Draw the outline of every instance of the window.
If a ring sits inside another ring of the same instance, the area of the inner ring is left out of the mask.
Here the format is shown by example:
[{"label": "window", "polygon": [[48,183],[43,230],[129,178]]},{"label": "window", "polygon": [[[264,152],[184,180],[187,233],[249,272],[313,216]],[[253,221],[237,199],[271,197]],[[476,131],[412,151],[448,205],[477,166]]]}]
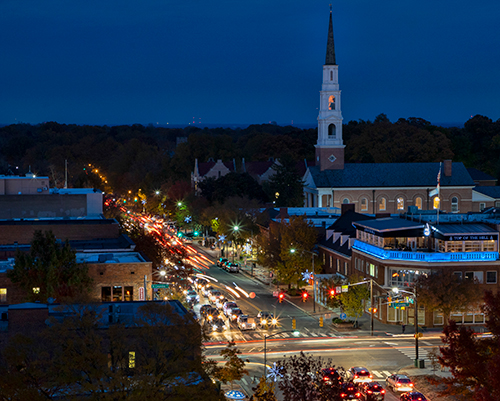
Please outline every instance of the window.
[{"label": "window", "polygon": [[7,302],[7,289],[5,288],[0,288],[0,302]]},{"label": "window", "polygon": [[439,209],[440,207],[440,201],[439,196],[438,198],[437,196],[433,198],[433,209]]},{"label": "window", "polygon": [[495,203],[495,207],[500,207],[500,201],[496,201]]},{"label": "window", "polygon": [[331,95],[329,98],[329,110],[335,110],[335,96]]},{"label": "window", "polygon": [[122,301],[122,287],[120,286],[113,286],[113,302],[117,302]]},{"label": "window", "polygon": [[456,197],[452,197],[451,204],[451,212],[453,213],[457,213],[459,211],[458,206],[458,198]]},{"label": "window", "polygon": [[336,267],[337,271],[340,271],[340,260],[338,259],[336,259]]},{"label": "window", "polygon": [[361,211],[367,211],[368,209],[368,202],[366,198],[362,198],[361,201]]},{"label": "window", "polygon": [[443,325],[444,323],[444,319],[443,314],[436,311],[434,311],[433,316],[433,321],[434,325]]},{"label": "window", "polygon": [[418,208],[416,209],[422,210],[422,199],[421,197],[417,197],[415,200],[415,206]]},{"label": "window", "polygon": [[102,287],[101,290],[101,301],[104,302],[111,302],[111,287]]},{"label": "window", "polygon": [[344,275],[346,275],[347,277],[348,271],[348,266],[347,262],[344,262]]},{"label": "window", "polygon": [[386,199],[382,197],[379,202],[379,210],[381,211],[385,211],[386,209]]},{"label": "window", "polygon": [[330,71],[330,79],[332,82],[333,78],[333,71]]},{"label": "window", "polygon": [[33,294],[39,294],[40,292],[40,287],[33,287]]},{"label": "window", "polygon": [[465,276],[464,276],[466,280],[473,280],[474,278],[474,272],[470,271],[469,272],[465,272]]},{"label": "window", "polygon": [[453,276],[459,280],[462,280],[462,272],[456,271],[457,272],[453,272]]},{"label": "window", "polygon": [[373,278],[375,275],[375,269],[376,269],[375,265],[370,263],[369,266],[369,273]]},{"label": "window", "polygon": [[483,284],[484,282],[484,272],[480,271],[476,271],[475,273],[474,271],[474,278],[479,284]]},{"label": "window", "polygon": [[486,204],[484,203],[480,203],[479,206],[480,211],[482,211],[486,208]]},{"label": "window", "polygon": [[397,209],[398,210],[404,210],[404,199],[401,197],[400,197],[396,199]]},{"label": "window", "polygon": [[487,271],[486,274],[486,283],[489,284],[496,284],[497,282],[497,271]]},{"label": "window", "polygon": [[342,201],[343,204],[349,204],[350,203],[348,198],[344,198]]},{"label": "window", "polygon": [[128,286],[124,287],[124,301],[133,301],[133,287],[131,286]]},{"label": "window", "polygon": [[135,360],[136,358],[135,351],[130,351],[129,354],[129,365],[128,367],[132,369],[133,368],[135,368]]},{"label": "window", "polygon": [[328,127],[328,136],[334,138],[336,137],[336,126],[334,124],[330,124]]}]

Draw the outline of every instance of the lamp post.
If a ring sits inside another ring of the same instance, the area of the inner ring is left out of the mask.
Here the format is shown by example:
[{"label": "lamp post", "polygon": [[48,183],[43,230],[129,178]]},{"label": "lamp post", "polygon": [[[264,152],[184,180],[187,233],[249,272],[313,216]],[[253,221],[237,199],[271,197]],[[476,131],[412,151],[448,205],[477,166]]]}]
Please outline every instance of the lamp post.
[{"label": "lamp post", "polygon": [[[316,295],[316,289],[315,270],[314,257],[318,255],[317,254],[311,251],[303,250],[304,249],[300,250],[303,252],[309,253],[311,254],[312,264],[313,284],[313,313],[317,312],[316,311],[316,301],[315,303]],[[291,253],[295,253],[296,251],[295,249],[291,249],[290,251]]]},{"label": "lamp post", "polygon": [[416,362],[415,362],[417,365],[419,360],[418,341],[419,334],[418,329],[418,306],[417,299],[416,288],[413,289],[413,291],[408,291],[400,289],[396,287],[392,289],[396,294],[400,292],[406,293],[412,295],[414,300],[415,313],[414,317],[415,323],[414,321],[415,333],[415,350]]},{"label": "lamp post", "polygon": [[267,382],[267,339],[283,333],[292,332],[295,336],[299,335],[299,331],[297,330],[283,330],[285,331],[280,331],[276,333],[274,333],[270,335],[264,335],[264,377]]},{"label": "lamp post", "polygon": [[237,225],[236,224],[233,228],[233,238],[232,242],[233,248],[232,263],[234,263],[235,245],[235,238],[238,234],[239,230],[239,226]]}]

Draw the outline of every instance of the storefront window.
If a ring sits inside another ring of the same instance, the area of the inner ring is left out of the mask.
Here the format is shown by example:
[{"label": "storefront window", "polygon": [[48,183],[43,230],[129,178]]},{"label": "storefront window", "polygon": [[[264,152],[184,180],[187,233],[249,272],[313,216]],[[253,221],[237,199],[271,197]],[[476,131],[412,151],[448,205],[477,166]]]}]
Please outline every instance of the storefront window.
[{"label": "storefront window", "polygon": [[101,290],[101,301],[104,302],[111,302],[111,287],[102,287]]},{"label": "storefront window", "polygon": [[122,293],[122,286],[113,286],[113,302],[118,302],[122,301],[123,294]]}]

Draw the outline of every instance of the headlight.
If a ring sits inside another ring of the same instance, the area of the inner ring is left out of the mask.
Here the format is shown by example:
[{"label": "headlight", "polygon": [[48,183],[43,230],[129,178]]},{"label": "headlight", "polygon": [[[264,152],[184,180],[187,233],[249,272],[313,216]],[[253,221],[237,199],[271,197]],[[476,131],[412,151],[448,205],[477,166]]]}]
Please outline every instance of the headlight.
[{"label": "headlight", "polygon": [[208,317],[209,320],[212,320],[213,318],[210,314]]},{"label": "headlight", "polygon": [[252,327],[255,327],[256,326],[255,323],[252,323]]},{"label": "headlight", "polygon": [[265,319],[260,322],[263,324],[267,324],[267,321]]},{"label": "headlight", "polygon": [[273,319],[272,322],[273,325],[276,325],[277,323],[277,319]]},{"label": "headlight", "polygon": [[213,331],[216,331],[217,330],[217,326],[215,325],[213,325]]},{"label": "headlight", "polygon": [[232,315],[232,319],[236,319],[238,317],[236,315]]}]

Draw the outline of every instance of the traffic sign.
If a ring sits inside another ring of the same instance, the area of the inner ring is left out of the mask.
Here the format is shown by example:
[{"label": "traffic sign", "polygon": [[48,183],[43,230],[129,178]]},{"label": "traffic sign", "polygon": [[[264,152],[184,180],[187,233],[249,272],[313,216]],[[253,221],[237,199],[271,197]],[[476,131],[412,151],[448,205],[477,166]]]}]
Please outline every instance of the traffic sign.
[{"label": "traffic sign", "polygon": [[145,291],[144,287],[140,287],[139,290],[139,299],[140,301],[144,301],[145,299]]},{"label": "traffic sign", "polygon": [[405,302],[392,302],[390,305],[390,307],[394,308],[405,307],[409,307],[409,303]]},{"label": "traffic sign", "polygon": [[345,320],[347,317],[346,313],[341,313],[339,316],[341,320]]},{"label": "traffic sign", "polygon": [[348,287],[350,286],[346,285],[342,285],[342,292],[348,292]]},{"label": "traffic sign", "polygon": [[161,284],[152,284],[152,288],[154,289],[163,288],[169,288],[169,284],[163,283],[159,283]]}]

